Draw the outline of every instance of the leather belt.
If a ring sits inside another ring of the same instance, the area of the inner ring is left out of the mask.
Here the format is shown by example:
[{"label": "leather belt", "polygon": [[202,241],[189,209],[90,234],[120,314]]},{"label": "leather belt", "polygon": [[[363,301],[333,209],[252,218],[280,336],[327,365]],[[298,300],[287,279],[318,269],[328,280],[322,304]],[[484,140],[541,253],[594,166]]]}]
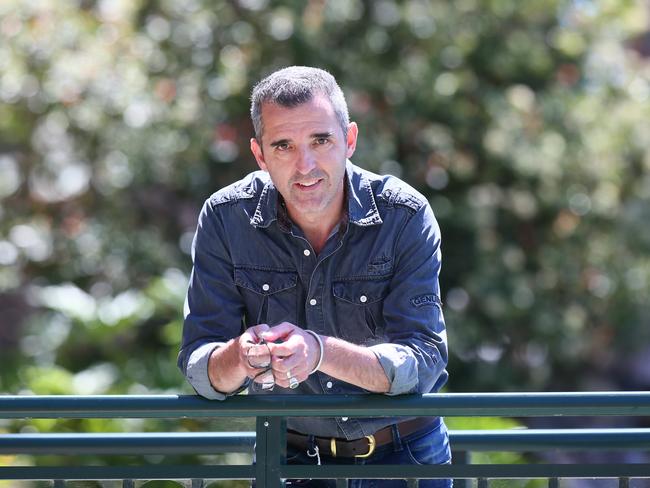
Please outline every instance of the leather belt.
[{"label": "leather belt", "polygon": [[[379,430],[372,435],[353,440],[349,440],[338,438],[314,437],[315,444],[318,448],[319,454],[334,457],[356,457],[363,458],[371,456],[375,449],[393,442],[393,435],[392,424]],[[438,421],[438,417],[418,417],[395,424],[401,438],[424,430]],[[289,430],[287,434],[287,444],[297,449],[309,451],[313,448],[309,440],[310,436]]]}]

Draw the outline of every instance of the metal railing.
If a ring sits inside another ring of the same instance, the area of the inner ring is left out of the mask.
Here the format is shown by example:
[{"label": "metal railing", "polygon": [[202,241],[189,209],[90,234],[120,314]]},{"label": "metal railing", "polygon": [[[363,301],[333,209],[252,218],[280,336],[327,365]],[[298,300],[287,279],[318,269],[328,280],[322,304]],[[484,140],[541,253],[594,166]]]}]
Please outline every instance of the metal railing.
[{"label": "metal railing", "polygon": [[[235,396],[224,402],[209,401],[195,396],[0,396],[0,419],[61,418],[165,418],[170,419],[236,417],[256,417],[256,431],[240,433],[179,432],[96,434],[0,434],[0,454],[61,455],[74,457],[83,454],[211,454],[229,452],[255,452],[256,465],[179,465],[157,464],[94,466],[0,466],[0,480],[53,480],[60,485],[63,480],[122,480],[125,486],[133,486],[133,480],[192,480],[192,487],[202,486],[208,479],[255,479],[258,487],[279,487],[286,478],[317,478],[336,479],[338,487],[345,486],[347,478],[404,478],[404,467],[392,465],[360,465],[290,466],[286,464],[285,417],[290,416],[430,416],[463,417],[650,416],[650,392],[600,392],[595,393],[439,394],[391,397],[378,395],[326,396]],[[496,451],[605,450],[650,451],[650,428],[628,429],[574,429],[474,431],[457,431],[450,433],[452,448],[455,452]],[[562,464],[552,463],[502,464],[460,464],[456,461],[453,465],[409,466],[410,485],[423,478],[456,478],[458,486],[468,479],[477,480],[478,487],[488,487],[490,479],[546,479],[549,487],[558,487],[562,478],[616,478],[620,487],[628,487],[632,478],[650,478],[650,462],[632,463]]]}]

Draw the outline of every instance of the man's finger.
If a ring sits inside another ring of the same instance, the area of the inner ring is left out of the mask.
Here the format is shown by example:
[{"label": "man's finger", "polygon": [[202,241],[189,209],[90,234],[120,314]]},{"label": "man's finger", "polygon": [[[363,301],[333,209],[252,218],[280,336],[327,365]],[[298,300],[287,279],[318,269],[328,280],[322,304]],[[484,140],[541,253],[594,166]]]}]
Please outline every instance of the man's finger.
[{"label": "man's finger", "polygon": [[293,338],[289,338],[287,341],[279,343],[269,343],[269,347],[272,355],[275,357],[285,357],[290,356],[302,350],[301,343],[297,341],[293,340]]},{"label": "man's finger", "polygon": [[262,337],[269,342],[274,342],[280,340],[284,340],[298,329],[298,327],[288,322],[283,322],[270,328],[261,333]]},{"label": "man's finger", "polygon": [[269,371],[261,375],[258,374],[254,376],[253,377],[254,382],[259,383],[270,383],[275,381],[274,375],[272,371],[270,369]]},{"label": "man's finger", "polygon": [[274,372],[283,375],[289,371],[296,371],[301,368],[301,363],[300,358],[294,355],[283,357],[274,356],[272,360],[271,366]]},{"label": "man's finger", "polygon": [[266,324],[258,324],[260,325],[253,326],[249,328],[242,334],[241,338],[246,342],[259,342],[261,336],[264,332],[269,330],[271,328]]},{"label": "man's finger", "polygon": [[287,376],[286,372],[282,373],[274,373],[276,386],[277,385],[283,388],[291,388],[291,380],[292,376],[298,383],[300,383],[306,380],[308,376],[307,372],[296,369],[290,371],[290,376]]}]

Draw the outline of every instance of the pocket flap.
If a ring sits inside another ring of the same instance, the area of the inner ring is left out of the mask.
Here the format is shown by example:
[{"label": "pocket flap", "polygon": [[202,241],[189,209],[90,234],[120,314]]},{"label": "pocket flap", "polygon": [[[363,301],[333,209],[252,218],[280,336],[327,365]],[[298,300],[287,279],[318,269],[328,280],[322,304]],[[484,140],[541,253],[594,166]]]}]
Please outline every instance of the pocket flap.
[{"label": "pocket flap", "polygon": [[337,298],[353,304],[362,306],[380,301],[388,294],[389,280],[364,280],[362,281],[350,281],[334,282],[332,289],[333,295]]},{"label": "pocket flap", "polygon": [[297,272],[287,272],[271,271],[241,268],[237,268],[234,272],[234,281],[237,286],[245,288],[262,295],[269,295],[295,287],[297,284]]}]

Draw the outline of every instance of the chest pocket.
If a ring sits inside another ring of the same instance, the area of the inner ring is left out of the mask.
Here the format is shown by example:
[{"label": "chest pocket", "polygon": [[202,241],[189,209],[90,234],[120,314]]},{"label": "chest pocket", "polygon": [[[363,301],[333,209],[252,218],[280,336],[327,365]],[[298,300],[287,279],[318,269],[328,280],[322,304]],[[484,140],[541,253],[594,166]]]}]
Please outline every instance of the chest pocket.
[{"label": "chest pocket", "polygon": [[389,290],[389,279],[379,280],[351,280],[332,282],[332,293],[334,297],[337,318],[335,322],[338,328],[337,332],[346,339],[357,344],[370,345],[383,341],[384,320],[383,315],[383,301]]},{"label": "chest pocket", "polygon": [[236,268],[234,274],[234,280],[242,295],[246,308],[245,322],[247,327],[261,323],[265,323],[272,326],[284,321],[296,324],[297,311],[296,307],[297,301],[297,273],[289,271],[271,271],[243,268]]}]

